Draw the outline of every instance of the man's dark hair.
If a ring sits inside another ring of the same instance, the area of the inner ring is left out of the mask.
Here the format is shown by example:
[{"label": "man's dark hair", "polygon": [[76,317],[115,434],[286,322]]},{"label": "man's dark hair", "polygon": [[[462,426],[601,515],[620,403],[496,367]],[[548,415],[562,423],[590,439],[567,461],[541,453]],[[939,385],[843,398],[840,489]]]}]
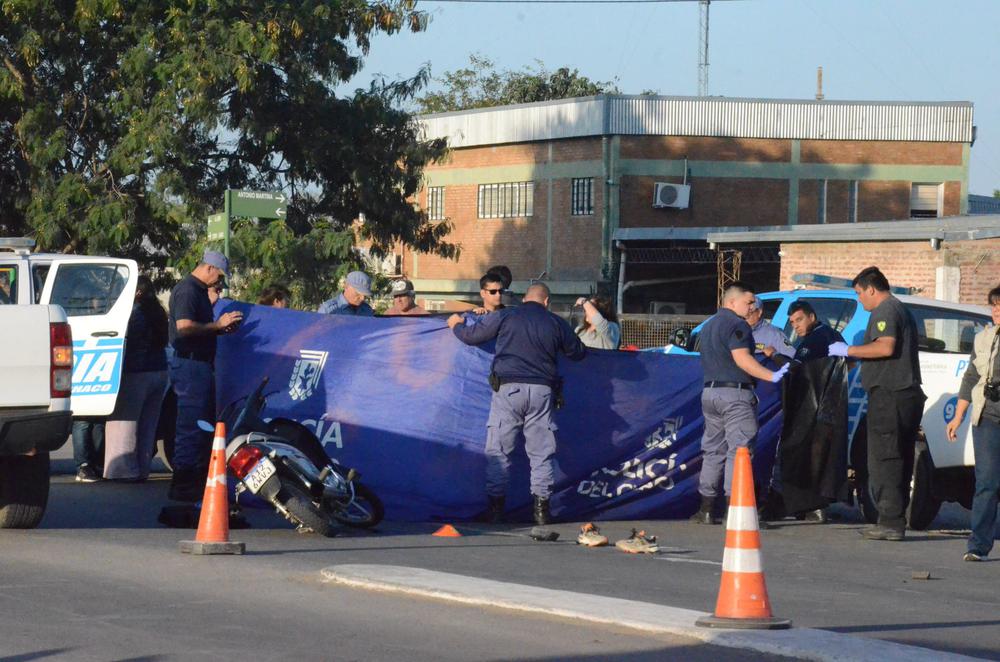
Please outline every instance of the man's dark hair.
[{"label": "man's dark hair", "polygon": [[487,275],[492,275],[496,281],[501,283],[504,289],[509,289],[513,280],[512,273],[508,267],[504,265],[497,265],[487,269]]},{"label": "man's dark hair", "polygon": [[723,291],[723,302],[729,301],[739,294],[749,293],[756,294],[756,292],[754,288],[745,282],[736,280],[729,284]]},{"label": "man's dark hair", "polygon": [[258,299],[257,304],[271,306],[278,300],[288,302],[290,298],[290,293],[287,288],[279,284],[274,284],[262,291]]},{"label": "man's dark hair", "polygon": [[996,303],[1000,302],[1000,286],[997,286],[989,291],[987,298],[988,305],[992,305]]},{"label": "man's dark hair", "polygon": [[797,312],[801,311],[808,316],[816,316],[815,311],[811,304],[805,301],[797,300],[790,304],[787,315],[788,317]]},{"label": "man's dark hair", "polygon": [[479,282],[481,291],[487,289],[487,284],[494,283],[500,284],[501,288],[506,289],[501,275],[493,271],[489,271],[480,278]]},{"label": "man's dark hair", "polygon": [[863,290],[872,287],[876,290],[882,292],[886,292],[890,291],[890,286],[888,281],[884,274],[874,265],[863,270],[855,276],[852,282],[852,287],[858,287]]}]

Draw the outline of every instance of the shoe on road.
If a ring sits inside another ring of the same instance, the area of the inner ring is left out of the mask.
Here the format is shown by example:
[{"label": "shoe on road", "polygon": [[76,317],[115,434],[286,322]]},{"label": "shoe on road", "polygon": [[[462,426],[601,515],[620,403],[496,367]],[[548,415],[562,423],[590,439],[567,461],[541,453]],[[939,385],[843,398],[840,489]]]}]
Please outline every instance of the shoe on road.
[{"label": "shoe on road", "polygon": [[605,546],[609,544],[608,538],[600,533],[600,529],[592,523],[586,523],[581,528],[581,532],[577,538],[578,544],[590,547],[596,547]]},{"label": "shoe on road", "polygon": [[87,463],[84,463],[79,466],[75,479],[77,482],[92,483],[101,481],[101,476],[96,471],[96,470]]},{"label": "shoe on road", "polygon": [[976,552],[968,551],[963,557],[963,561],[970,562],[978,562],[985,561],[987,555],[983,555]]},{"label": "shoe on road", "polygon": [[873,526],[862,531],[862,536],[869,540],[892,541],[902,541],[905,536],[905,531],[881,526]]},{"label": "shoe on road", "polygon": [[804,522],[824,524],[829,522],[829,516],[827,510],[824,508],[821,508],[813,510],[804,513],[802,518]]},{"label": "shoe on road", "polygon": [[641,553],[657,553],[658,549],[656,536],[647,536],[644,530],[639,531],[633,528],[630,537],[616,542],[616,548],[628,553],[638,554]]}]

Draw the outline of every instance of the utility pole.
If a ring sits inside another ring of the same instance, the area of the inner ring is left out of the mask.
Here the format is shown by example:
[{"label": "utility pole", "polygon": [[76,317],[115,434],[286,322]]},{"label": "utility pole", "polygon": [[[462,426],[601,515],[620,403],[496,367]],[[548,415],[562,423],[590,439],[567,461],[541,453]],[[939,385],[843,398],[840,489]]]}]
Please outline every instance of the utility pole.
[{"label": "utility pole", "polygon": [[699,17],[698,72],[698,96],[708,96],[709,60],[709,9],[711,0],[699,0]]}]

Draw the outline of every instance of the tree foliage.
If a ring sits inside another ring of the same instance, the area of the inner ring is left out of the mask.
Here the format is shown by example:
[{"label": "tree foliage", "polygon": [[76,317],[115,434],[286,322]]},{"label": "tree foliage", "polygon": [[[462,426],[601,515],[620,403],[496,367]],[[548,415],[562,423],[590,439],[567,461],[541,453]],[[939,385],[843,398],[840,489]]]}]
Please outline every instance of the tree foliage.
[{"label": "tree foliage", "polygon": [[[250,3],[227,0],[3,0],[0,13],[0,232],[32,235],[47,250],[137,257],[146,266],[162,267],[183,253],[193,254],[203,247],[206,215],[221,209],[224,189],[282,190],[290,196],[287,218],[277,222],[241,221],[234,230],[234,262],[251,288],[263,280],[284,279],[310,303],[329,293],[335,274],[352,255],[352,228],[378,252],[402,242],[419,250],[454,257],[457,247],[445,241],[448,224],[432,224],[407,200],[418,190],[422,168],[445,154],[444,141],[421,141],[415,120],[402,109],[429,79],[425,69],[408,80],[376,83],[342,97],[335,90],[356,74],[375,34],[426,29],[426,16],[415,10],[413,0],[262,0]],[[361,213],[368,221],[352,226]]]},{"label": "tree foliage", "polygon": [[443,89],[425,94],[417,99],[420,112],[425,113],[445,112],[510,104],[535,102],[601,94],[616,94],[620,92],[614,81],[592,81],[577,70],[564,67],[551,71],[538,61],[534,69],[526,67],[519,70],[497,70],[494,62],[480,55],[472,54],[468,67],[445,73],[441,79]]}]

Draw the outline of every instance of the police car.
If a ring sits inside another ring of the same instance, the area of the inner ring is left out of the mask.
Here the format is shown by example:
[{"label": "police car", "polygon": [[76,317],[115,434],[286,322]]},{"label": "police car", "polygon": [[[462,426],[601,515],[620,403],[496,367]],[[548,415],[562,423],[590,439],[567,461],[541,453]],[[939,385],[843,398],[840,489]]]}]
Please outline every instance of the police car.
[{"label": "police car", "polygon": [[134,300],[139,270],[135,260],[102,257],[33,253],[34,240],[22,238],[13,238],[0,241],[0,304],[57,304],[64,309],[72,330],[73,344],[73,362],[71,408],[74,416],[108,416],[114,409],[120,386],[125,335]]},{"label": "police car", "polygon": [[[904,288],[893,288],[893,294],[912,312],[917,324],[922,387],[927,397],[916,454],[908,519],[910,528],[920,530],[929,527],[943,501],[956,501],[970,509],[974,487],[974,459],[970,425],[967,419],[960,428],[956,442],[948,442],[945,427],[955,414],[958,390],[973,346],[973,337],[992,323],[988,307],[954,303],[903,294]],[[848,344],[861,344],[870,314],[862,308],[853,289],[785,291],[760,294],[766,319],[785,332],[793,345],[797,339],[788,319],[788,308],[794,301],[805,301],[813,307],[819,321],[840,332]],[[865,422],[867,399],[860,382],[860,371],[855,367],[849,377],[849,463],[854,495],[866,519],[873,523],[877,520],[877,511],[867,488],[867,428]],[[666,353],[697,353],[699,325],[692,333],[686,347],[668,346]],[[836,281],[825,277],[826,284]]]}]

